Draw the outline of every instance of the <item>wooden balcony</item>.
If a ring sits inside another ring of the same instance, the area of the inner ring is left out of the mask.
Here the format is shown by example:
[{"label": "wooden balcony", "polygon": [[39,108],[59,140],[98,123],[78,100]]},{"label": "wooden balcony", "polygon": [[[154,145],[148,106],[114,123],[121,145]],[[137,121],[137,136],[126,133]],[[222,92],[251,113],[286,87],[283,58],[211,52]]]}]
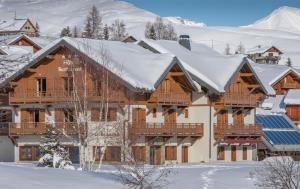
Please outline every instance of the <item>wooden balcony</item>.
[{"label": "wooden balcony", "polygon": [[224,97],[223,102],[224,100],[224,106],[237,107],[256,107],[257,105],[257,99],[255,95],[250,95],[236,94],[232,93],[230,94],[225,94]]},{"label": "wooden balcony", "polygon": [[229,137],[258,137],[262,136],[262,127],[259,125],[241,125],[225,124],[227,125],[221,124],[223,125],[218,124],[214,124],[214,135],[216,140],[223,139]]},{"label": "wooden balcony", "polygon": [[[73,102],[76,100],[84,98],[86,92],[86,94],[87,100],[97,102],[101,101],[118,102],[123,102],[125,99],[124,95],[118,92],[105,95],[101,94],[101,93],[94,90],[77,90],[77,94],[76,95],[74,91],[68,91],[57,89],[53,90],[49,90],[41,92],[36,90],[25,89],[21,91],[11,92],[10,91],[9,98],[9,103],[12,104],[36,103],[54,103]],[[77,98],[74,97],[77,96]]]},{"label": "wooden balcony", "polygon": [[5,122],[7,123],[0,123],[0,136],[7,136],[9,132],[9,123]]},{"label": "wooden balcony", "polygon": [[281,84],[281,87],[285,89],[295,89],[300,88],[299,84],[297,83],[291,83],[285,82]]},{"label": "wooden balcony", "polygon": [[191,101],[191,97],[188,95],[184,93],[176,93],[170,92],[168,93],[156,93],[154,97],[153,98],[154,102],[159,104],[166,105],[176,105],[187,106],[189,105]]},{"label": "wooden balcony", "polygon": [[[10,136],[14,136],[33,135],[43,135],[47,133],[47,127],[52,125],[46,123],[29,122],[25,123],[9,123],[9,128],[8,132]],[[69,135],[73,135],[78,134],[78,130],[76,127],[76,123],[55,123],[55,127],[62,133],[68,134]]]},{"label": "wooden balcony", "polygon": [[153,136],[163,136],[170,137],[174,136],[185,137],[190,136],[195,137],[199,137],[203,136],[203,124],[201,123],[151,123],[141,124],[133,123],[129,129],[129,133],[134,135]]}]

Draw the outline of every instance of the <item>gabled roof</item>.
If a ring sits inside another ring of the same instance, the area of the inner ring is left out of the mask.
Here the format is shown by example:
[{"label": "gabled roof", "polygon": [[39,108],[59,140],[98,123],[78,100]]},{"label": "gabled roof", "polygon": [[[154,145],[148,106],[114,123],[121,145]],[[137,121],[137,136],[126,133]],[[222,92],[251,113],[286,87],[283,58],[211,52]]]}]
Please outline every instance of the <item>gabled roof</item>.
[{"label": "gabled roof", "polygon": [[248,59],[248,60],[254,69],[260,79],[267,90],[269,95],[275,95],[276,93],[272,86],[284,77],[289,73],[291,72],[299,76],[300,78],[300,74],[294,69],[288,66],[284,65],[264,64],[258,64]]},{"label": "gabled roof", "polygon": [[32,45],[35,45],[41,49],[42,48],[46,46],[53,41],[57,39],[57,38],[45,36],[34,37],[30,37],[25,34],[20,34],[22,35],[16,35],[15,37],[11,38],[5,40],[8,45],[12,45],[21,40],[22,39],[28,40],[28,41],[32,43]]},{"label": "gabled roof", "polygon": [[[165,53],[170,53],[179,58],[183,65],[186,69],[200,85],[204,86],[218,93],[223,93],[229,86],[231,82],[234,77],[238,72],[245,64],[249,64],[249,68],[252,69],[249,63],[245,61],[244,56],[239,55],[225,56],[218,53],[212,49],[204,45],[191,42],[191,50],[189,50],[179,44],[178,42],[174,41],[159,40],[155,41],[146,39],[139,42],[138,44],[142,46],[149,45],[145,48],[151,48],[152,52],[164,54]],[[255,75],[257,80],[260,82],[258,77]],[[265,90],[262,85],[263,90]],[[254,75],[255,73],[253,69]]]},{"label": "gabled roof", "polygon": [[[133,89],[139,89],[154,90],[169,70],[176,64],[177,64],[184,70],[179,60],[172,55],[168,54],[154,54],[134,44],[111,41],[102,41],[90,39],[64,37],[54,41],[44,48],[36,53],[32,58],[32,61],[25,67],[10,78],[10,80],[17,77],[29,68],[37,63],[49,54],[63,46],[79,53],[79,55],[84,56],[94,64],[100,64],[119,77],[129,87]],[[102,54],[109,56],[110,62],[109,64],[103,64]],[[188,73],[184,71],[192,86],[194,85]]]},{"label": "gabled roof", "polygon": [[11,19],[13,20],[6,21],[2,21],[0,24],[0,32],[3,31],[20,31],[24,25],[28,22],[35,28],[35,27],[31,22],[29,19]]},{"label": "gabled roof", "polygon": [[33,52],[33,51],[32,47],[24,46],[9,45],[7,46],[0,46],[0,51],[6,52],[4,53],[7,55],[16,55],[17,53],[17,55],[21,54],[19,55],[28,54],[32,54]]},{"label": "gabled roof", "polygon": [[21,35],[15,38],[10,41],[9,41],[8,45],[13,45],[23,39],[27,40],[28,41],[34,46],[37,46],[40,50],[42,47],[40,45],[35,42],[28,36],[24,34]]},{"label": "gabled roof", "polygon": [[281,54],[283,54],[279,49],[274,46],[265,46],[257,45],[259,46],[255,46],[255,47],[248,50],[247,50],[245,54],[251,55],[250,54],[264,53],[269,50],[269,49],[274,48]]}]

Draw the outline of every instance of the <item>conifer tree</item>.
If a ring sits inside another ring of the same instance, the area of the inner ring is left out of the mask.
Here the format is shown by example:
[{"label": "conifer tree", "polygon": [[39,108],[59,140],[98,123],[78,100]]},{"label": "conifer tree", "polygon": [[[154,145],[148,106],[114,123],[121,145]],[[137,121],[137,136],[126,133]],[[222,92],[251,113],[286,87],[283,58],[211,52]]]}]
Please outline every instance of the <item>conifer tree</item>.
[{"label": "conifer tree", "polygon": [[149,34],[149,38],[155,40],[157,39],[155,31],[153,24],[150,28]]},{"label": "conifer tree", "polygon": [[69,26],[68,26],[64,28],[63,28],[61,32],[60,37],[71,37],[72,35],[71,31]]},{"label": "conifer tree", "polygon": [[39,37],[40,35],[40,28],[38,22],[36,22],[36,26],[35,26],[37,31],[36,32],[36,36]]},{"label": "conifer tree", "polygon": [[98,10],[96,7],[97,6],[93,6],[90,11],[86,19],[85,27],[84,28],[83,37],[95,39],[102,39],[103,37],[102,19]]},{"label": "conifer tree", "polygon": [[107,23],[104,27],[103,32],[103,36],[104,40],[109,40],[110,39],[109,26],[108,28]]},{"label": "conifer tree", "polygon": [[69,158],[69,156],[65,149],[60,145],[59,137],[59,133],[57,129],[55,127],[49,126],[47,131],[46,135],[42,137],[40,145],[40,151],[43,156],[41,157],[39,161],[38,166],[45,167],[64,168],[72,165],[72,163]]},{"label": "conifer tree", "polygon": [[72,32],[72,37],[76,38],[80,37],[80,32],[77,26],[74,26]]},{"label": "conifer tree", "polygon": [[286,63],[287,66],[292,67],[292,62],[289,56]]}]

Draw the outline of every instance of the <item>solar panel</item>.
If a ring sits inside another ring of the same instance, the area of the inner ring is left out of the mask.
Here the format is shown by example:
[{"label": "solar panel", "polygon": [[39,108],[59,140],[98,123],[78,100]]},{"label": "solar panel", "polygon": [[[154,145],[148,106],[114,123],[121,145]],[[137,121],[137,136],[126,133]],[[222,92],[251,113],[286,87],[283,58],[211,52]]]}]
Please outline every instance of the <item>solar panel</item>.
[{"label": "solar panel", "polygon": [[256,123],[260,124],[264,127],[262,128],[294,128],[292,124],[287,120],[285,116],[281,115],[256,115]]},{"label": "solar panel", "polygon": [[264,131],[264,134],[266,138],[274,144],[277,145],[284,145],[288,144],[293,145],[300,144],[300,133],[294,130],[292,131]]}]

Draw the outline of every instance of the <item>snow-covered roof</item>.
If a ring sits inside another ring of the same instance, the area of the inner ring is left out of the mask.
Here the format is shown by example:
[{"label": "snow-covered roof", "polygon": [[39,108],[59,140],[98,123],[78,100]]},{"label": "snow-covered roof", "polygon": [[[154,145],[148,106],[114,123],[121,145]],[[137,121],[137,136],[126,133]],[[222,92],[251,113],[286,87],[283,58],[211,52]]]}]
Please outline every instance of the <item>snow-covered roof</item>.
[{"label": "snow-covered roof", "polygon": [[56,39],[57,39],[57,38],[45,36],[34,37],[30,37],[24,34],[22,34],[17,36],[13,38],[11,38],[6,40],[8,45],[12,44],[16,44],[14,43],[24,38],[29,41],[36,45],[37,46],[41,48],[45,47],[47,45]]},{"label": "snow-covered roof", "polygon": [[281,54],[281,51],[275,47],[273,46],[265,46],[259,45],[257,46],[256,46],[252,48],[247,50],[245,54],[251,54],[264,53],[268,50],[272,48],[276,48]]},{"label": "snow-covered roof", "polygon": [[22,46],[12,45],[8,45],[6,46],[0,46],[0,50],[4,52],[8,55],[16,55],[14,54],[20,55],[33,53],[33,50],[31,46]]},{"label": "snow-covered roof", "polygon": [[257,108],[256,114],[261,115],[279,114],[283,114],[286,113],[284,101],[285,97],[284,95],[277,95],[274,97],[269,97],[265,99],[262,103],[261,107],[259,108]]},{"label": "snow-covered roof", "polygon": [[285,104],[290,105],[300,105],[300,89],[290,89],[288,92],[284,101]]},{"label": "snow-covered roof", "polygon": [[283,65],[263,64],[258,64],[248,59],[249,62],[251,62],[251,66],[253,67],[255,71],[267,90],[269,95],[275,95],[276,93],[272,86],[275,83],[280,79],[285,76],[288,72],[293,71],[294,73],[299,75],[299,73],[294,69],[288,66]]},{"label": "snow-covered roof", "polygon": [[[200,81],[200,85],[204,84],[208,85],[215,90],[219,92],[224,92],[230,83],[233,76],[247,61],[244,61],[244,56],[240,55],[225,56],[218,53],[212,49],[204,45],[196,43],[191,42],[191,50],[189,50],[179,44],[178,42],[174,41],[159,40],[155,41],[154,40],[144,39],[138,43],[142,46],[146,44],[148,45],[160,53],[169,53],[173,54],[180,59],[183,65],[190,73],[195,81]],[[250,69],[252,69],[250,65]]]},{"label": "snow-covered roof", "polygon": [[[34,55],[31,62],[28,67],[32,66],[44,57],[61,46],[61,44],[73,50],[75,50],[91,59],[95,63],[100,64],[105,67],[118,76],[131,87],[151,90],[155,89],[161,80],[174,65],[178,64],[186,74],[192,86],[196,88],[192,80],[176,57],[170,54],[154,54],[134,44],[111,41],[104,41],[88,39],[63,37],[52,42]],[[109,56],[110,62],[109,64],[103,64],[103,54]],[[11,79],[15,77],[27,69],[27,67],[14,75]]]},{"label": "snow-covered roof", "polygon": [[29,19],[15,19],[7,21],[2,21],[0,24],[0,32],[3,31],[20,31],[21,29],[28,20]]},{"label": "snow-covered roof", "polygon": [[31,49],[18,46],[12,46],[8,47],[0,47],[3,48],[7,48],[6,50],[8,51],[8,55],[1,55],[0,58],[0,84],[1,84],[14,74],[23,68],[28,64],[29,64],[30,59],[32,56],[33,52],[32,51],[32,47]]}]

